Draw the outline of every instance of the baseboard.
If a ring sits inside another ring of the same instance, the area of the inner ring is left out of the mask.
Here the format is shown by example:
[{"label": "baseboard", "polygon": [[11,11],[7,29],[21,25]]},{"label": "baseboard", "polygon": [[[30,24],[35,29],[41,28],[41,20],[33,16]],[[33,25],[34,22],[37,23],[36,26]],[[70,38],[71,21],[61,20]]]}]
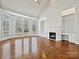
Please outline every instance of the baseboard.
[{"label": "baseboard", "polygon": [[79,43],[75,42],[73,42],[66,40],[62,40],[60,41],[68,42],[72,44],[76,44],[79,45]]},{"label": "baseboard", "polygon": [[75,42],[74,44],[78,44],[79,46],[79,43]]},{"label": "baseboard", "polygon": [[66,42],[70,42],[67,40],[62,40],[62,41]]},{"label": "baseboard", "polygon": [[56,39],[56,41],[61,41],[61,39]]}]

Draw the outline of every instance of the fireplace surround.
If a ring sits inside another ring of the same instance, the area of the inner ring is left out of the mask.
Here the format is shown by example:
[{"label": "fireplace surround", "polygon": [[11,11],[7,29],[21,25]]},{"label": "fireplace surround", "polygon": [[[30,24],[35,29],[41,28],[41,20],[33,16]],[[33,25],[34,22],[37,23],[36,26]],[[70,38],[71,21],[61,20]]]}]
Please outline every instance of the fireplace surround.
[{"label": "fireplace surround", "polygon": [[49,38],[52,39],[56,39],[56,33],[54,32],[49,32]]}]

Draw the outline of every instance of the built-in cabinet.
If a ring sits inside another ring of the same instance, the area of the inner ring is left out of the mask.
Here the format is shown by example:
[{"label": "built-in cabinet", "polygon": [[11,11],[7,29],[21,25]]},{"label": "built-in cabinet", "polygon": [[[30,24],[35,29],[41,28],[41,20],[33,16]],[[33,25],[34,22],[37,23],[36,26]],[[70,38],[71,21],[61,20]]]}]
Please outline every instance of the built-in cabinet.
[{"label": "built-in cabinet", "polygon": [[75,24],[76,16],[76,11],[74,7],[63,11],[62,12],[62,22],[61,27],[62,25],[61,30],[62,34],[61,32],[61,38],[62,40],[66,40],[70,42],[74,42],[75,40],[74,36],[75,34],[75,26],[76,22]]},{"label": "built-in cabinet", "polygon": [[28,17],[29,16],[26,17],[22,15],[23,16],[20,15],[8,12],[6,10],[2,10],[1,8],[0,13],[0,40],[4,40],[3,39],[12,37],[20,35],[31,35],[35,34],[33,35],[38,34],[38,20],[36,18]]}]

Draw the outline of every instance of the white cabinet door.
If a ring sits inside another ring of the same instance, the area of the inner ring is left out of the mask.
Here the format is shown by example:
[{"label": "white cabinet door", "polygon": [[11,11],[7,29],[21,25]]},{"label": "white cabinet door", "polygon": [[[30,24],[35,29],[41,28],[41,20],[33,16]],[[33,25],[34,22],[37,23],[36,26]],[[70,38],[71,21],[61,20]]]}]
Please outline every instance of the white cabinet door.
[{"label": "white cabinet door", "polygon": [[[74,41],[74,37],[75,27],[75,14],[72,14],[64,16],[62,18],[62,32],[68,35],[64,35],[63,38],[65,39],[66,37],[66,40],[71,41],[71,42]],[[69,38],[67,38],[67,37],[68,37]]]},{"label": "white cabinet door", "polygon": [[74,32],[74,28],[75,22],[74,23],[75,18],[74,20],[74,14],[70,14],[72,15],[67,15],[62,17],[62,25],[63,29],[62,27],[62,32],[67,33],[73,33]]}]

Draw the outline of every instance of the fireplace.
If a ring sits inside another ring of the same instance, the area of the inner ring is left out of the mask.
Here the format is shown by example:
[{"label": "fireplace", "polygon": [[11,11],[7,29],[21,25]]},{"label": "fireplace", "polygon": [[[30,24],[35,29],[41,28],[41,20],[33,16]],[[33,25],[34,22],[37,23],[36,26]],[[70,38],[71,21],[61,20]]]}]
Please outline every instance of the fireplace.
[{"label": "fireplace", "polygon": [[54,32],[49,32],[49,38],[52,39],[56,39],[56,33]]}]

